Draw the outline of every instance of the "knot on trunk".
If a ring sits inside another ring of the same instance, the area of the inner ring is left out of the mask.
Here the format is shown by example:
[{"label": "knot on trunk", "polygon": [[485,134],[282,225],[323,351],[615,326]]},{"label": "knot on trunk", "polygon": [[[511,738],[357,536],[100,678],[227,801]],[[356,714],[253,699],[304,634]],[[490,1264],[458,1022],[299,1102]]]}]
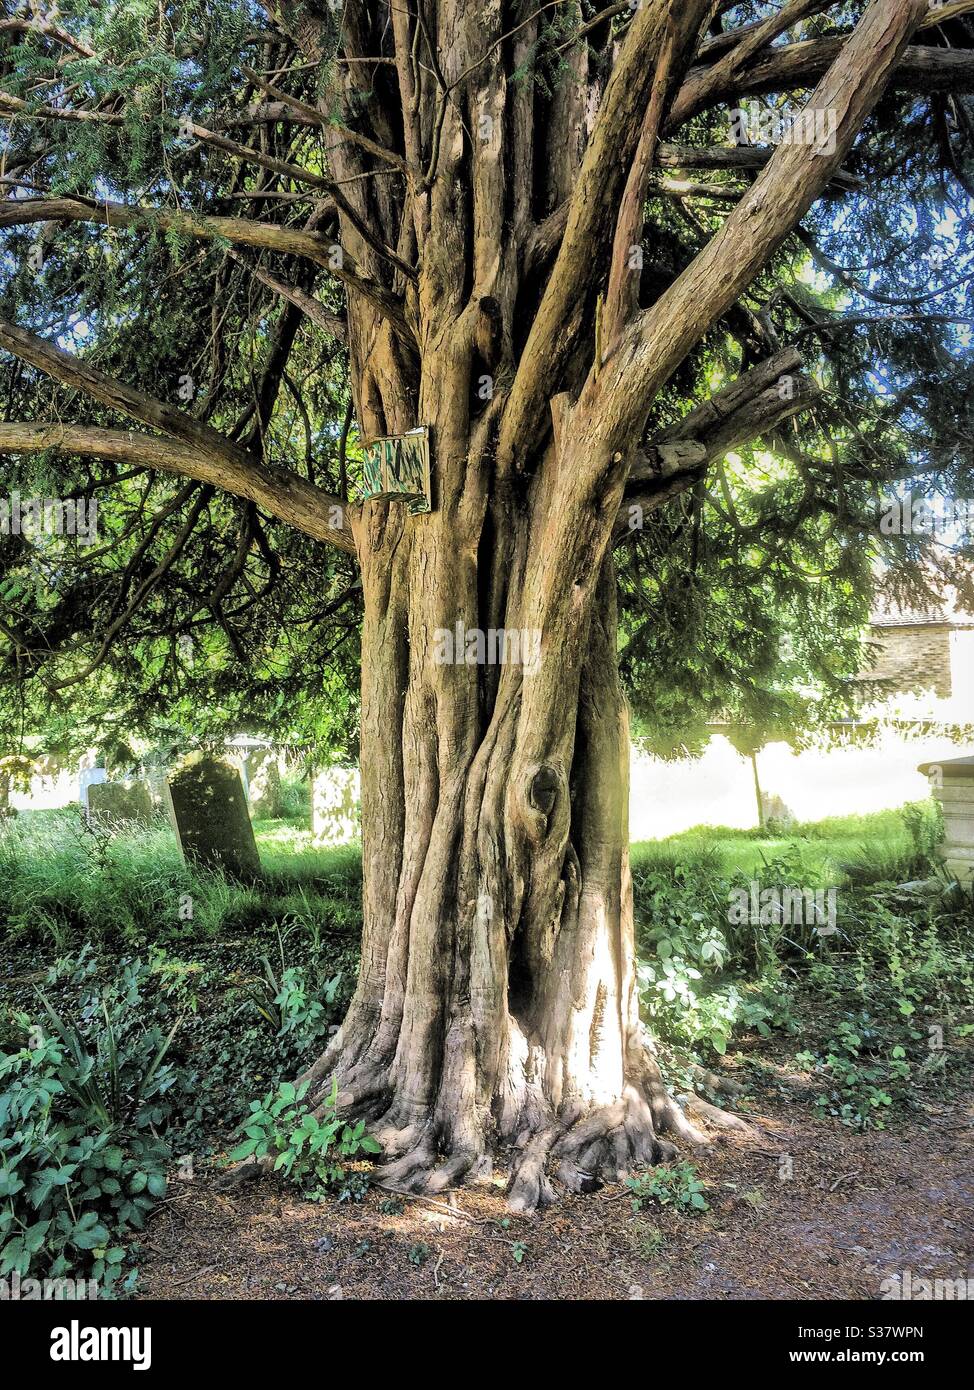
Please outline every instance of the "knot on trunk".
[{"label": "knot on trunk", "polygon": [[567,805],[567,781],[564,774],[556,767],[549,764],[543,764],[527,771],[525,790],[520,803],[522,823],[529,838],[535,845],[540,844],[548,834],[557,815],[563,794]]},{"label": "knot on trunk", "polygon": [[548,765],[543,765],[536,772],[530,782],[528,795],[529,803],[533,808],[550,818],[556,802],[560,779],[555,769]]}]

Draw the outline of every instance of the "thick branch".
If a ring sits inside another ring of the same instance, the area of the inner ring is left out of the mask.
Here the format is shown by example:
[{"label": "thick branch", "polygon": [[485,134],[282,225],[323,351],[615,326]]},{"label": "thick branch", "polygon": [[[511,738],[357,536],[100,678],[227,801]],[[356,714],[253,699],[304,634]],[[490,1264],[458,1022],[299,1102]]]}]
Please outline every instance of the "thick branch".
[{"label": "thick branch", "polygon": [[178,442],[124,431],[90,426],[65,425],[58,422],[29,422],[25,423],[0,423],[0,454],[38,453],[50,450],[127,462],[200,481],[251,501],[270,514],[318,540],[327,541],[346,552],[356,553],[342,503],[290,471],[262,463],[242,468]]},{"label": "thick branch", "polygon": [[[184,475],[208,482],[256,502],[272,514],[319,539],[325,539],[353,554],[354,545],[340,500],[325,493],[288,470],[273,467],[207,425],[164,403],[124,385],[83,361],[16,326],[0,321],[0,344],[15,355],[65,385],[78,389],[104,405],[165,433],[187,445],[193,457],[178,455],[187,465]],[[182,472],[177,463],[159,465],[169,471]]]},{"label": "thick branch", "polygon": [[790,0],[780,11],[749,29],[732,48],[711,67],[693,74],[685,84],[673,106],[670,117],[670,125],[675,129],[714,100],[714,94],[726,90],[734,85],[752,59],[794,24],[816,12],[828,8],[829,0]]},{"label": "thick branch", "polygon": [[[752,145],[697,147],[668,143],[658,146],[657,163],[660,167],[683,170],[702,169],[736,172],[756,171],[764,168],[774,153],[773,147]],[[844,192],[857,191],[863,187],[863,180],[845,170],[838,170],[832,179],[832,186]]]},{"label": "thick branch", "polygon": [[615,449],[625,450],[633,436],[641,434],[651,402],[690,349],[745,290],[833,177],[867,116],[883,93],[908,38],[925,9],[924,0],[873,0],[852,36],[842,44],[836,61],[812,97],[808,109],[835,113],[834,149],[796,144],[779,146],[771,160],[714,237],[660,299],[635,320],[600,375],[591,374],[578,406],[591,412],[604,439]]},{"label": "thick branch", "polygon": [[797,371],[801,359],[796,350],[791,348],[753,369],[655,437],[635,461],[628,478],[637,485],[624,497],[614,532],[614,544],[635,534],[628,524],[634,507],[644,516],[687,489],[704,474],[708,466],[736,448],[771,437],[781,424],[812,407],[822,394],[815,383]]},{"label": "thick branch", "polygon": [[554,267],[524,349],[504,414],[498,450],[502,468],[510,467],[516,456],[523,456],[525,440],[536,441],[543,426],[545,403],[559,383],[559,370],[579,330],[584,304],[580,288],[591,279],[592,267],[609,231],[652,88],[653,76],[666,30],[668,7],[666,0],[650,0],[638,9],[620,49],[565,217],[565,226]]},{"label": "thick branch", "polygon": [[208,425],[162,401],[129,387],[81,359],[16,325],[0,319],[0,346],[62,384],[77,389],[106,406],[186,443],[201,453],[218,456],[235,465],[246,467],[259,462],[258,458]]},{"label": "thick branch", "polygon": [[687,5],[678,18],[671,10],[636,150],[626,182],[614,234],[604,312],[605,341],[610,345],[638,307],[638,279],[630,263],[632,247],[640,244],[646,198],[656,153],[656,148],[669,94],[681,80],[691,60],[699,31],[709,8],[709,0]]},{"label": "thick branch", "polygon": [[[822,78],[840,54],[846,38],[834,37],[776,47],[751,64],[742,74],[709,93],[707,104],[711,106],[725,100],[810,87]],[[948,92],[959,95],[974,92],[974,51],[936,48],[928,46],[911,46],[904,49],[888,84],[895,90],[923,93]],[[674,131],[689,107],[681,94],[667,128]]]}]

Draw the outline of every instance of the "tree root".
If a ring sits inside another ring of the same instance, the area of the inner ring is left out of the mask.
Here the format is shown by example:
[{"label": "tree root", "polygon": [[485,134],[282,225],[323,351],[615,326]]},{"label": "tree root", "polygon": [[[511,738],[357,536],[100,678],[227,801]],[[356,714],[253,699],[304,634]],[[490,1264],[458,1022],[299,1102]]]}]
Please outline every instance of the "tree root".
[{"label": "tree root", "polygon": [[[666,1092],[653,1052],[641,1047],[631,1050],[627,1059],[630,1076],[620,1100],[587,1109],[576,1102],[555,1113],[534,1094],[519,1116],[520,1130],[513,1139],[507,1199],[511,1211],[524,1214],[547,1207],[557,1199],[553,1178],[571,1192],[582,1193],[618,1182],[640,1167],[672,1161],[680,1147],[697,1151],[711,1142],[711,1132],[719,1138],[731,1132],[754,1136],[755,1132],[744,1120],[688,1092],[679,1103]],[[387,1074],[357,1068],[360,1086],[339,1090],[338,1099],[342,1116],[380,1115],[369,1129],[382,1148],[384,1160],[373,1174],[377,1186],[416,1196],[440,1194],[461,1183],[486,1178],[492,1171],[491,1147],[475,1125],[458,1116],[451,1143],[444,1143],[430,1115],[396,1103]],[[227,1171],[216,1183],[220,1190],[233,1189],[272,1170],[272,1159],[248,1160]],[[315,1077],[317,1098],[330,1096],[330,1078],[323,1082],[320,1071]],[[327,1099],[317,1106],[319,1115],[327,1106]]]}]

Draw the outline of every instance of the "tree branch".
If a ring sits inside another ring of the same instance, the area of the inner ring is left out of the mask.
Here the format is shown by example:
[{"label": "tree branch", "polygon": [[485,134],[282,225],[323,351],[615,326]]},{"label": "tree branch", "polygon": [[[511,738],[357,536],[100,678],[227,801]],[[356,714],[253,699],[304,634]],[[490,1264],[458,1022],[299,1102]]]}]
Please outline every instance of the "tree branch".
[{"label": "tree branch", "polygon": [[300,310],[325,332],[343,342],[347,340],[347,325],[341,317],[332,313],[322,304],[299,287],[283,282],[257,265],[253,265],[238,253],[231,250],[229,256],[255,278]]},{"label": "tree branch", "polygon": [[251,501],[276,518],[318,540],[327,541],[350,555],[356,552],[347,519],[347,510],[338,499],[324,492],[287,469],[261,463],[242,469],[174,441],[125,431],[50,422],[0,423],[0,455],[51,450],[130,463],[197,480]]},{"label": "tree branch", "polygon": [[[254,501],[272,514],[319,539],[325,539],[352,554],[355,549],[343,503],[288,470],[265,464],[260,458],[202,422],[117,381],[88,364],[19,327],[0,321],[0,345],[61,383],[76,388],[106,406],[161,431],[187,446],[189,452],[172,456],[173,462],[154,465],[219,487]],[[61,426],[19,425],[21,431],[33,429],[34,448],[65,447],[53,442],[38,444],[39,431],[59,430]],[[97,442],[119,448],[118,431],[100,431]],[[75,442],[83,442],[84,427]],[[77,452],[98,452],[92,447]],[[46,437],[56,442],[57,434]]]},{"label": "tree branch", "polygon": [[807,109],[834,112],[836,132],[833,150],[798,144],[782,145],[720,229],[662,297],[634,321],[598,377],[591,372],[578,404],[579,414],[590,412],[596,433],[613,448],[624,451],[634,432],[641,435],[650,403],[691,348],[744,291],[834,176],[867,116],[884,91],[907,40],[926,8],[924,0],[873,0],[851,37],[842,44],[835,62],[811,98]]},{"label": "tree branch", "polygon": [[639,508],[641,517],[692,486],[711,464],[733,450],[768,436],[787,420],[811,408],[822,395],[819,386],[798,371],[802,358],[795,348],[787,348],[738,378],[675,424],[657,434],[644,451],[637,456],[629,475],[629,483],[642,484],[624,497],[614,531],[614,543],[633,536],[628,521],[633,506]]},{"label": "tree branch", "polygon": [[[707,105],[711,106],[725,100],[810,87],[822,78],[837,59],[847,41],[843,36],[807,41],[774,48],[734,79],[709,93]],[[927,46],[906,47],[891,75],[889,85],[893,90],[922,93],[949,92],[955,94],[974,93],[974,51],[958,49],[944,49]],[[668,121],[667,130],[675,130],[683,114]],[[673,111],[682,113],[684,106],[682,93]]]},{"label": "tree branch", "polygon": [[709,0],[687,6],[678,18],[670,11],[637,146],[626,182],[614,233],[605,303],[603,325],[606,343],[610,346],[638,307],[638,275],[634,275],[630,260],[632,248],[641,242],[645,203],[655,158],[659,132],[664,116],[668,94],[681,79],[692,58],[700,28],[710,7]]},{"label": "tree branch", "polygon": [[578,290],[591,279],[592,264],[610,233],[609,213],[617,204],[652,89],[653,76],[666,29],[669,0],[649,0],[638,9],[620,48],[565,216],[565,226],[552,272],[520,359],[502,420],[498,448],[500,468],[509,469],[528,443],[536,442],[545,428],[546,401],[558,386],[560,369],[581,325],[584,304]]},{"label": "tree branch", "polygon": [[305,257],[342,281],[349,289],[367,299],[379,313],[389,321],[403,340],[413,347],[415,339],[405,314],[403,298],[383,286],[360,275],[350,256],[344,252],[340,259],[333,255],[335,243],[319,233],[284,227],[271,223],[222,216],[198,215],[178,210],[152,209],[111,202],[89,202],[78,198],[58,199],[30,199],[8,198],[0,204],[0,228],[45,221],[79,221],[144,230],[173,230],[201,240],[216,240]]}]

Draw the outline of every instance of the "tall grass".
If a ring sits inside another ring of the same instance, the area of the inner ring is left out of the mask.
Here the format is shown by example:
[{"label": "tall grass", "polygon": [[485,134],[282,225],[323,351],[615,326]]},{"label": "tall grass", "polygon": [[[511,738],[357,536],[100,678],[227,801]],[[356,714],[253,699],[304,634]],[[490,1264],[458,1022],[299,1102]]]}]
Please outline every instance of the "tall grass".
[{"label": "tall grass", "polygon": [[355,847],[332,850],[280,846],[274,839],[260,845],[264,873],[253,886],[233,882],[218,871],[204,870],[184,862],[172,831],[162,820],[147,829],[129,829],[113,835],[85,830],[79,811],[72,810],[25,813],[0,826],[0,922],[10,937],[45,940],[60,950],[77,941],[127,940],[132,942],[222,936],[279,926],[297,926],[319,940],[323,933],[356,931],[360,923],[361,858]]}]

